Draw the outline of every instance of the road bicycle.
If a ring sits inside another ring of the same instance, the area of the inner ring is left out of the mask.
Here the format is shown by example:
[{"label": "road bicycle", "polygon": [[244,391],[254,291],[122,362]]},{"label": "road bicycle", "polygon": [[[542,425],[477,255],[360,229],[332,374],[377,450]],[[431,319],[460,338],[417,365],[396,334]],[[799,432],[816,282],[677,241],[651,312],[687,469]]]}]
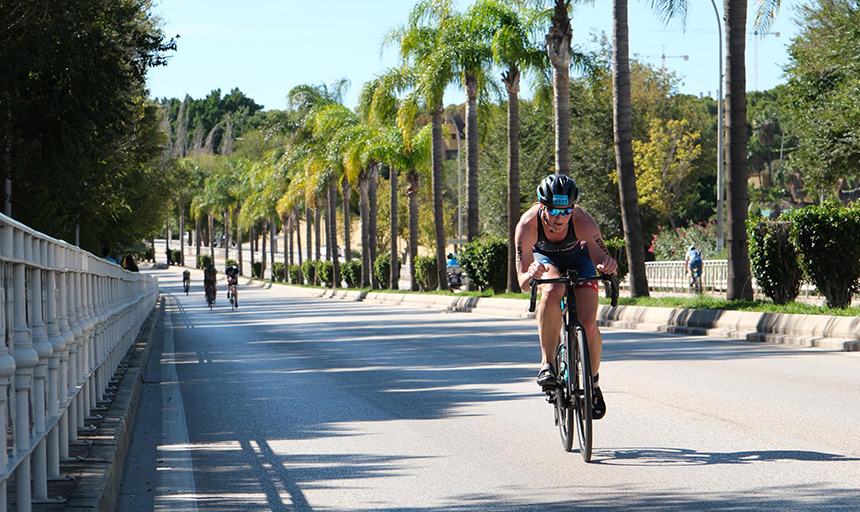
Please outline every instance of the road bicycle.
[{"label": "road bicycle", "polygon": [[216,297],[216,288],[214,280],[209,282],[205,282],[204,285],[207,304],[211,310],[214,304]]},{"label": "road bicycle", "polygon": [[690,288],[691,287],[694,293],[701,294],[703,293],[702,278],[702,267],[696,267],[691,270],[690,274],[691,278]]},{"label": "road bicycle", "polygon": [[[590,357],[585,330],[578,318],[574,289],[576,284],[589,281],[602,280],[608,288],[612,307],[617,307],[618,291],[616,275],[578,276],[576,269],[570,269],[561,278],[539,279],[530,279],[531,289],[529,312],[535,312],[537,285],[547,283],[565,283],[565,295],[562,301],[562,311],[563,325],[555,352],[553,364],[557,372],[556,378],[557,386],[545,390],[547,394],[547,401],[554,405],[554,418],[559,431],[563,447],[567,452],[572,451],[573,438],[577,437],[580,453],[585,462],[591,462],[593,439],[592,417],[593,397],[593,386]],[[576,429],[576,436],[574,434],[574,424]]]},{"label": "road bicycle", "polygon": [[238,307],[237,284],[235,280],[229,277],[227,279],[227,295],[233,311]]}]

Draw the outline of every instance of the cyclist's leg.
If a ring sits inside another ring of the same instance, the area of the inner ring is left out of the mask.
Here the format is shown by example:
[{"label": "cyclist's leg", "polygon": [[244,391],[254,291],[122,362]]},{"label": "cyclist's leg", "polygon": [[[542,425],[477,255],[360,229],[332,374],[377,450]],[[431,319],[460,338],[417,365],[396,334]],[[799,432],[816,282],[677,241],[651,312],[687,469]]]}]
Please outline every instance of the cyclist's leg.
[{"label": "cyclist's leg", "polygon": [[[565,292],[565,285],[561,283],[540,284],[541,300],[537,307],[536,314],[541,350],[541,366],[553,361],[555,352],[562,326],[562,320],[561,301]],[[541,278],[548,279],[562,277],[559,271],[547,258],[539,260],[548,268]]]},{"label": "cyclist's leg", "polygon": [[602,337],[596,319],[599,294],[597,288],[589,286],[579,286],[575,291],[577,302],[577,311],[579,319],[585,329],[588,344],[591,363],[591,372],[592,376],[596,376],[599,369],[602,351]]}]

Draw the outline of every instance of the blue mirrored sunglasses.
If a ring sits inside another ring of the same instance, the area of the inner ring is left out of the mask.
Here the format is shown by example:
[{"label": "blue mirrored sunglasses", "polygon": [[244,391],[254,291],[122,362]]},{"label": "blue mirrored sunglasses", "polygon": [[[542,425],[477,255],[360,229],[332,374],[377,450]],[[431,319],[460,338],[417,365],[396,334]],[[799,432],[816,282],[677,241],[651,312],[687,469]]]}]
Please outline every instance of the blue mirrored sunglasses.
[{"label": "blue mirrored sunglasses", "polygon": [[573,209],[572,206],[571,208],[557,209],[548,209],[548,212],[552,215],[557,217],[558,216],[566,216],[572,213]]}]

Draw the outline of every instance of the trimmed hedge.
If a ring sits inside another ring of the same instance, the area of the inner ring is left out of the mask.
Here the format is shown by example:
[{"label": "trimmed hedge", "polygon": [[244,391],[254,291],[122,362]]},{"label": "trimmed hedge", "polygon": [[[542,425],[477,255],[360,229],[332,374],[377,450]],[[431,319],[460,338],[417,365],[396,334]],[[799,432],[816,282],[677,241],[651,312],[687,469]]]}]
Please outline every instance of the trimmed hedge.
[{"label": "trimmed hedge", "polygon": [[436,255],[432,256],[420,256],[415,258],[415,279],[418,285],[420,291],[425,291],[436,290],[438,286]]},{"label": "trimmed hedge", "polygon": [[845,208],[830,202],[820,205],[807,207],[787,214],[792,223],[791,234],[801,256],[801,267],[807,276],[825,296],[828,308],[850,306],[852,294],[860,290],[860,207]]},{"label": "trimmed hedge", "polygon": [[347,261],[341,263],[341,270],[342,276],[348,288],[358,288],[360,283],[361,275],[361,262],[354,259]]},{"label": "trimmed hedge", "polygon": [[477,239],[465,245],[461,251],[460,258],[460,266],[469,278],[471,283],[483,290],[490,287],[496,293],[501,293],[505,291],[507,284],[507,267],[508,247],[507,240],[499,237],[487,237]]},{"label": "trimmed hedge", "polygon": [[285,279],[285,264],[280,262],[275,262],[272,266],[272,276],[275,281],[279,282],[283,282]]},{"label": "trimmed hedge", "polygon": [[758,219],[749,219],[748,224],[749,253],[752,270],[758,284],[766,295],[777,304],[784,304],[794,301],[799,293],[803,275],[800,265],[798,252],[791,237],[792,222],[783,221],[762,221]]},{"label": "trimmed hedge", "polygon": [[305,284],[311,285],[315,283],[317,262],[309,259],[302,262],[301,268],[302,274],[305,279]]},{"label": "trimmed hedge", "polygon": [[333,282],[333,262],[325,260],[321,260],[323,261],[319,261],[316,268],[317,270],[320,282],[324,284],[324,286],[328,287],[332,286]]},{"label": "trimmed hedge", "polygon": [[295,284],[299,284],[301,281],[301,269],[297,264],[289,265],[289,275],[290,283]]},{"label": "trimmed hedge", "polygon": [[374,276],[379,284],[380,289],[387,289],[391,288],[390,284],[390,271],[391,267],[390,262],[390,252],[385,252],[387,253],[379,254],[374,262],[373,267]]}]

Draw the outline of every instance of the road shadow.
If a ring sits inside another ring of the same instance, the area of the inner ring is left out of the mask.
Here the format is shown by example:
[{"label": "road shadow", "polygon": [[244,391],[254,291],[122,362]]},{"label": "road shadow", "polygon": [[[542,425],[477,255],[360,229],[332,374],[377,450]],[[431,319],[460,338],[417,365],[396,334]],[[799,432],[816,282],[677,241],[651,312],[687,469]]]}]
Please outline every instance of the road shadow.
[{"label": "road shadow", "polygon": [[736,464],[748,464],[787,461],[808,462],[858,462],[860,458],[852,457],[829,453],[799,450],[769,450],[725,452],[707,452],[681,448],[624,448],[620,449],[594,449],[592,462],[596,464],[618,466],[686,466]]}]

